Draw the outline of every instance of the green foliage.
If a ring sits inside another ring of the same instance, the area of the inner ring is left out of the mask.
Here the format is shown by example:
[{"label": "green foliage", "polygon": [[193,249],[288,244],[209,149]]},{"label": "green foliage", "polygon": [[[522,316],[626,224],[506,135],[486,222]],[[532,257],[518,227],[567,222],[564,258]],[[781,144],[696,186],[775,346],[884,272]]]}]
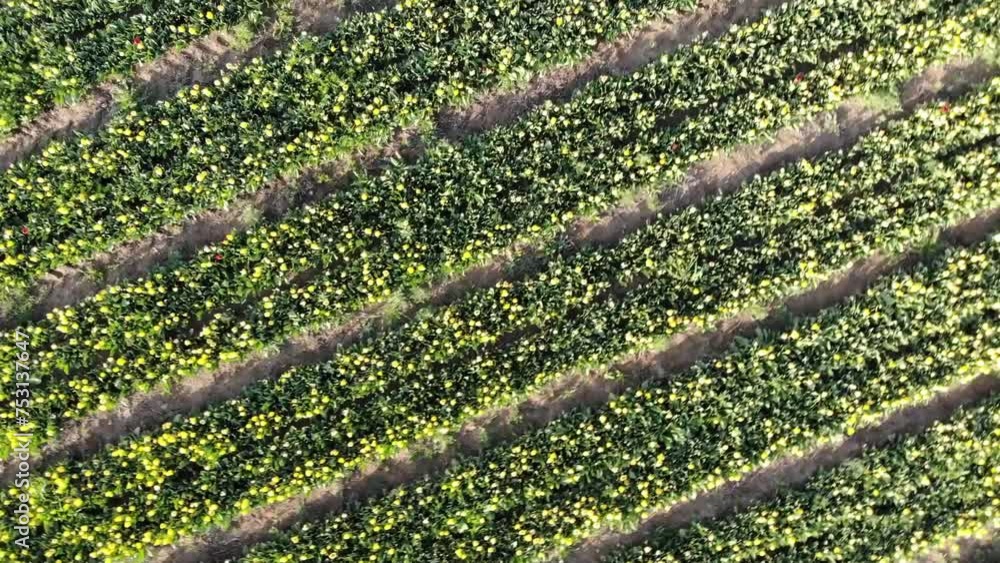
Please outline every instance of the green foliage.
[{"label": "green foliage", "polygon": [[874,91],[860,97],[860,101],[867,108],[881,111],[886,113],[900,111],[902,108],[898,92],[892,89],[886,89],[884,90]]},{"label": "green foliage", "polygon": [[233,46],[238,49],[243,50],[247,49],[252,45],[257,33],[257,30],[251,26],[244,23],[240,23],[229,28],[229,33],[232,38]]}]

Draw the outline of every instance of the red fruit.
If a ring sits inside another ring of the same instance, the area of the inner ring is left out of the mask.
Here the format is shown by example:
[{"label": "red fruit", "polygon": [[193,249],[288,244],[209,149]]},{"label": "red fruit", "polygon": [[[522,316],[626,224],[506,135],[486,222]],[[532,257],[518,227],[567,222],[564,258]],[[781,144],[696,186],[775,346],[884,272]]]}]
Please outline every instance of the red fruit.
[{"label": "red fruit", "polygon": [[28,227],[26,226],[22,226],[20,230],[23,235],[28,235],[29,233],[30,232]]},{"label": "red fruit", "polygon": [[949,103],[943,103],[941,107],[941,111],[944,113],[949,113],[951,108]]},{"label": "red fruit", "polygon": [[214,256],[214,260],[217,261],[222,261],[223,257],[223,255],[219,253],[216,253]]},{"label": "red fruit", "polygon": [[803,72],[799,72],[794,78],[794,82],[799,83],[803,80],[805,76]]},{"label": "red fruit", "polygon": [[132,38],[132,44],[138,46],[142,44],[143,42],[141,38],[142,37],[136,36]]}]

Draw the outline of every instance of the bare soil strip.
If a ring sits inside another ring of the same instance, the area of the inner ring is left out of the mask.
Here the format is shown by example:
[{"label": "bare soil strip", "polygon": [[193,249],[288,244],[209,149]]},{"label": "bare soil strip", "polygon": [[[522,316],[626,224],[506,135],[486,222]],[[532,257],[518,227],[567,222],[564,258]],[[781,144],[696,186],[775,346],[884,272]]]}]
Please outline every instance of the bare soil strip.
[{"label": "bare soil strip", "polygon": [[108,84],[94,88],[94,91],[77,103],[59,107],[43,114],[14,133],[0,140],[0,170],[5,170],[15,162],[40,150],[54,139],[64,139],[76,131],[87,132],[96,130],[104,126],[116,112],[118,107],[115,97],[120,89]]},{"label": "bare soil strip", "polygon": [[[498,410],[470,424],[462,433],[464,437],[475,436],[505,440],[547,424],[570,409],[580,407],[598,407],[629,388],[645,382],[661,380],[690,367],[699,361],[724,352],[739,337],[751,337],[758,329],[776,331],[787,327],[792,318],[813,315],[864,291],[880,277],[912,266],[920,260],[919,252],[914,251],[900,256],[874,255],[859,261],[838,275],[812,288],[774,304],[757,317],[748,312],[721,322],[709,330],[693,329],[673,337],[660,349],[630,356],[614,364],[612,370],[602,369],[573,373],[554,382],[512,407]],[[984,240],[1000,227],[1000,209],[995,209],[969,219],[941,232],[936,240],[943,246],[968,246]],[[608,378],[610,372],[617,372],[621,377]]]},{"label": "bare soil strip", "polygon": [[318,35],[328,33],[337,27],[342,21],[354,15],[376,11],[393,6],[397,0],[293,0],[291,9],[294,20],[294,29],[296,33],[304,32],[309,34]]},{"label": "bare soil strip", "polygon": [[814,157],[846,147],[880,123],[910,113],[917,107],[938,98],[955,99],[1000,73],[999,69],[980,59],[959,59],[946,64],[934,66],[901,86],[898,96],[900,107],[875,109],[860,101],[848,101],[832,113],[812,120],[800,126],[779,131],[770,143],[749,145],[723,152],[704,162],[695,165],[680,186],[670,186],[660,192],[615,208],[604,214],[598,220],[582,219],[569,231],[568,242],[577,243],[615,244],[626,233],[638,230],[660,214],[696,204],[711,195],[730,192],[757,175],[765,175],[794,160]]},{"label": "bare soil strip", "polygon": [[966,384],[953,387],[939,394],[928,403],[909,407],[893,413],[881,423],[860,430],[854,435],[839,442],[821,447],[805,456],[782,459],[759,470],[738,481],[729,483],[699,495],[692,500],[679,503],[645,520],[633,531],[626,533],[608,533],[594,538],[572,551],[565,561],[569,563],[595,563],[616,548],[638,544],[666,530],[683,528],[696,521],[717,517],[771,497],[783,489],[803,484],[817,472],[834,467],[860,455],[864,449],[884,445],[894,436],[902,434],[915,434],[929,427],[936,421],[946,419],[961,407],[973,404],[1000,390],[1000,378],[991,375],[980,377]]},{"label": "bare soil strip", "polygon": [[0,171],[16,161],[40,150],[52,140],[66,138],[75,133],[89,133],[102,128],[121,107],[116,99],[123,91],[130,90],[137,99],[147,102],[171,97],[183,87],[214,81],[229,64],[237,64],[258,56],[265,56],[281,48],[299,31],[317,34],[328,33],[350,15],[382,8],[391,3],[387,0],[294,0],[290,6],[291,26],[280,24],[273,18],[247,45],[241,44],[227,31],[214,31],[182,48],[169,51],[153,61],[136,66],[131,76],[111,79],[95,88],[78,102],[54,108],[7,138],[0,140]]},{"label": "bare soil strip", "polygon": [[[90,455],[130,434],[150,429],[176,416],[195,414],[211,404],[237,397],[248,386],[256,382],[273,378],[294,367],[314,364],[328,360],[339,350],[373,334],[386,331],[415,316],[417,312],[433,303],[444,305],[477,287],[489,287],[503,278],[504,270],[501,266],[477,270],[425,289],[426,299],[412,302],[385,303],[364,309],[343,322],[296,336],[273,348],[264,350],[245,359],[148,392],[138,392],[121,400],[114,410],[94,414],[65,427],[57,439],[43,448],[32,466],[41,469],[68,458],[79,458]],[[10,483],[14,476],[14,466],[4,460],[0,465],[0,483]]]},{"label": "bare soil strip", "polygon": [[957,549],[958,553],[954,559],[949,559],[945,556],[939,559],[929,559],[927,563],[936,563],[948,561],[950,563],[995,563],[1000,562],[1000,537],[995,530],[991,539],[959,541]]}]

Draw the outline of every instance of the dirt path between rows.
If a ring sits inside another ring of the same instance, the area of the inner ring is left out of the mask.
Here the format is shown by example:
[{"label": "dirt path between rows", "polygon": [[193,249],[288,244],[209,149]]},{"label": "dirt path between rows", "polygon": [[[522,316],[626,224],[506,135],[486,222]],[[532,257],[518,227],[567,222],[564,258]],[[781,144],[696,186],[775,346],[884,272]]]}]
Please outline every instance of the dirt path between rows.
[{"label": "dirt path between rows", "polygon": [[942,545],[933,547],[918,557],[913,559],[913,563],[983,563],[1000,561],[1000,523],[988,527],[983,536],[962,535]]},{"label": "dirt path between rows", "polygon": [[868,107],[861,101],[848,101],[833,112],[812,120],[800,126],[780,130],[770,143],[744,146],[722,152],[703,162],[695,165],[681,184],[613,208],[596,220],[582,220],[571,228],[566,242],[573,244],[587,243],[614,244],[625,234],[639,230],[661,213],[670,212],[695,204],[712,195],[729,192],[756,175],[765,175],[794,160],[813,157],[845,147],[880,123],[911,112],[920,105],[938,98],[954,99],[999,74],[1000,70],[979,59],[961,59],[942,65],[935,65],[903,85],[899,94],[900,107],[893,109]]},{"label": "dirt path between rows", "polygon": [[99,254],[82,265],[61,267],[47,274],[36,284],[29,299],[33,304],[27,311],[0,310],[0,330],[28,322],[37,322],[54,309],[73,305],[112,285],[124,283],[143,277],[156,268],[194,256],[203,247],[221,242],[229,235],[244,232],[262,220],[277,220],[291,210],[316,202],[351,182],[358,174],[373,174],[398,161],[411,161],[423,153],[424,147],[414,130],[399,130],[388,140],[322,166],[310,169],[294,180],[282,179],[257,192],[238,199],[223,208],[204,212],[177,225],[168,226],[151,236],[122,244],[111,251]]},{"label": "dirt path between rows", "polygon": [[[128,434],[149,430],[174,417],[194,414],[214,403],[237,397],[248,386],[260,381],[274,378],[294,367],[314,364],[329,360],[340,350],[370,336],[393,329],[431,305],[446,305],[474,288],[490,287],[504,277],[504,269],[496,267],[471,272],[423,289],[419,300],[384,303],[366,308],[341,322],[298,335],[274,347],[244,359],[148,392],[138,392],[120,400],[113,410],[94,414],[66,426],[57,439],[44,447],[31,466],[38,471],[67,458],[81,458],[95,453],[106,445],[115,443]],[[0,464],[0,484],[13,482],[15,466],[3,460]]]},{"label": "dirt path between rows", "polygon": [[704,0],[694,11],[678,13],[653,20],[621,38],[598,46],[594,53],[575,64],[557,67],[533,77],[524,84],[513,88],[495,89],[478,96],[470,105],[459,108],[444,108],[438,116],[438,132],[443,138],[454,139],[511,122],[547,100],[565,100],[581,87],[601,75],[621,76],[629,74],[652,62],[661,56],[702,37],[715,38],[729,30],[731,26],[783,4],[786,0]]}]

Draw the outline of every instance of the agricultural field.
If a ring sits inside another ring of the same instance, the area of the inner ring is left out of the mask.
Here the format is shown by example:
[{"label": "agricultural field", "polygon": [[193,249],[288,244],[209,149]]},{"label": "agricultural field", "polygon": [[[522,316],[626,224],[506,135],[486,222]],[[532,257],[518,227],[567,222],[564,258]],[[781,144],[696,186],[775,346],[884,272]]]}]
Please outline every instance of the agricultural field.
[{"label": "agricultural field", "polygon": [[[0,508],[0,563],[5,562],[631,562],[1000,561],[1000,0],[401,0],[397,3],[313,0],[156,1],[9,0],[0,8],[0,286]],[[102,95],[112,99],[93,119],[84,116]],[[168,86],[148,78],[176,66]]]},{"label": "agricultural field", "polygon": [[0,132],[8,133],[26,125],[45,112],[79,98],[101,82],[130,72],[133,65],[154,59],[172,47],[181,46],[214,30],[239,25],[253,26],[276,3],[271,0],[241,0],[216,4],[191,0],[170,0],[156,3],[133,0],[112,0],[105,2],[86,0],[11,0],[0,6],[0,125]]}]

